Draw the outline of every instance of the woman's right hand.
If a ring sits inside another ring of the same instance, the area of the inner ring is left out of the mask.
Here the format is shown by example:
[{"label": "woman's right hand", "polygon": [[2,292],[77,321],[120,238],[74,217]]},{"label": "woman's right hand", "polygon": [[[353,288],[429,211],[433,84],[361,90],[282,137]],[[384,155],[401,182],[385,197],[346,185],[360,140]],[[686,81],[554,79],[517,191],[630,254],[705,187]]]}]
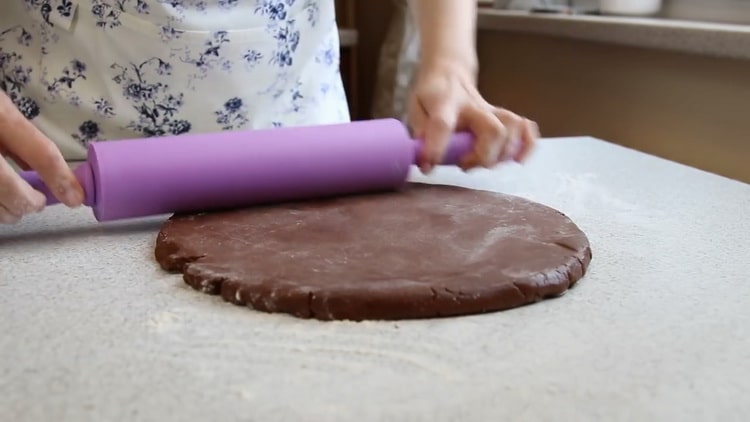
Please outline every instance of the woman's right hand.
[{"label": "woman's right hand", "polygon": [[5,158],[9,158],[25,170],[35,170],[59,201],[70,207],[80,206],[84,199],[83,190],[55,144],[21,114],[7,95],[0,89],[0,224],[8,224],[17,222],[25,215],[40,211],[46,206],[46,200],[43,194],[35,190],[16,173]]}]

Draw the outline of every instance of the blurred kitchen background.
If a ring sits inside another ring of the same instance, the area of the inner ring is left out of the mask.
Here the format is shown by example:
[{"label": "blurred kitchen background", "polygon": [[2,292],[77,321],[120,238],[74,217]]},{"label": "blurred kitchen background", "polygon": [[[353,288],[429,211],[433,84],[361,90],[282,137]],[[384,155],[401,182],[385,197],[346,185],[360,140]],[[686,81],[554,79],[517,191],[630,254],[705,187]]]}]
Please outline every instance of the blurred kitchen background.
[{"label": "blurred kitchen background", "polygon": [[[538,121],[545,137],[589,135],[750,183],[750,0],[513,0],[479,1],[477,44],[480,64],[479,89],[488,100]],[[389,117],[403,118],[404,100],[419,55],[419,42],[405,0],[337,0],[342,37],[342,69],[354,119]]]}]

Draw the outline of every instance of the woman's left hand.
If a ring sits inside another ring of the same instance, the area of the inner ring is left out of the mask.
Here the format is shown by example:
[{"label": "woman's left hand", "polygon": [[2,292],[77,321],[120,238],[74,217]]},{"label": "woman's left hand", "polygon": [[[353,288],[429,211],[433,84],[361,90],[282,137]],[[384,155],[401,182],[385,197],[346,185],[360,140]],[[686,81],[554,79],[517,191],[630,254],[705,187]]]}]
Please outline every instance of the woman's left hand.
[{"label": "woman's left hand", "polygon": [[469,131],[475,135],[475,143],[472,151],[461,160],[460,167],[466,170],[476,167],[492,167],[503,161],[511,160],[522,162],[529,154],[540,135],[537,124],[506,109],[494,106],[486,101],[477,90],[472,73],[458,65],[450,63],[441,63],[435,65],[425,66],[418,74],[412,91],[408,109],[408,122],[414,137],[425,142],[422,155],[418,163],[422,171],[426,173],[441,162],[451,136],[456,131]]}]

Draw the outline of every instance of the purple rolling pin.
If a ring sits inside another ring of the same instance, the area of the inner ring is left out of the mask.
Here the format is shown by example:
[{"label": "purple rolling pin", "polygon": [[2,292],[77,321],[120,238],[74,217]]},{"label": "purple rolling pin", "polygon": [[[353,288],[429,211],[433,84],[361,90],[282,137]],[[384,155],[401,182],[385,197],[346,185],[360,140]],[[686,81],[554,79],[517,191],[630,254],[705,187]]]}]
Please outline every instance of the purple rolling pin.
[{"label": "purple rolling pin", "polygon": [[[179,212],[196,212],[278,202],[320,198],[338,195],[394,190],[401,188],[407,180],[410,167],[420,152],[421,142],[412,139],[400,121],[393,118],[340,124],[187,135],[93,143],[88,147],[88,160],[74,170],[86,193],[85,205],[91,207],[98,222]],[[469,133],[457,133],[451,140],[443,164],[456,164],[471,149],[473,138]],[[22,177],[47,197],[48,206],[58,202],[35,172],[21,172]]]}]

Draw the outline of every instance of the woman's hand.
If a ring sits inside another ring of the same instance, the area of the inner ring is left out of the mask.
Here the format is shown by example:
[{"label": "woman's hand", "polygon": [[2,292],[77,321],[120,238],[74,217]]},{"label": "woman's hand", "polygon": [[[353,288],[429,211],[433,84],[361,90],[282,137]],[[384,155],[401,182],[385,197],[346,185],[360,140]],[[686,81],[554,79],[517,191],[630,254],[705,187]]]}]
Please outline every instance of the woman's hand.
[{"label": "woman's hand", "polygon": [[414,14],[420,37],[420,63],[409,107],[408,121],[416,138],[424,139],[425,145],[419,164],[425,173],[441,162],[449,139],[453,132],[466,130],[474,134],[476,139],[473,151],[464,158],[461,164],[464,169],[476,167],[491,167],[501,161],[512,159],[521,161],[528,155],[539,135],[537,124],[510,111],[493,106],[483,99],[476,87],[476,73],[478,62],[475,43],[476,29],[477,2],[449,0],[407,0]]},{"label": "woman's hand", "polygon": [[540,135],[537,124],[508,110],[494,106],[485,101],[478,91],[471,70],[458,63],[444,62],[433,64],[427,64],[418,71],[410,99],[408,119],[415,138],[424,140],[425,144],[422,157],[419,157],[419,165],[423,172],[428,172],[441,162],[448,143],[453,132],[467,130],[475,135],[475,143],[472,152],[464,157],[460,165],[465,170],[476,167],[492,167],[503,161],[510,160],[521,162],[527,157]]},{"label": "woman's hand", "polygon": [[22,168],[36,170],[46,185],[50,187],[59,201],[71,207],[80,206],[84,197],[82,188],[63,158],[56,146],[19,112],[11,100],[4,92],[0,91],[0,224],[16,223],[25,215],[42,210],[47,202],[44,195],[35,190],[18,175],[5,159],[10,158]]}]

